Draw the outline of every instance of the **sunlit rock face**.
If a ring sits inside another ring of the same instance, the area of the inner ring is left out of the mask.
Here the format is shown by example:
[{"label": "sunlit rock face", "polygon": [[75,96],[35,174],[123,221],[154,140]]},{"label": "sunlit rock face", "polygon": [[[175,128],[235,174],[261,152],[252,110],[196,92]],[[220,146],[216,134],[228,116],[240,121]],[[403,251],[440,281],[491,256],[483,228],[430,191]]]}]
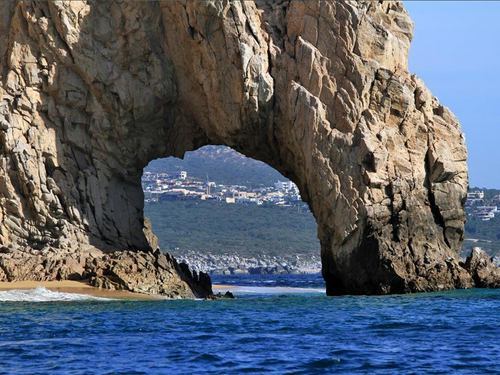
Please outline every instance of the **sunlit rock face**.
[{"label": "sunlit rock face", "polygon": [[51,249],[77,252],[87,246],[102,250],[150,250],[150,234],[144,232],[143,203],[140,179],[143,167],[154,158],[176,156],[208,144],[224,144],[248,156],[266,162],[294,181],[316,217],[327,293],[396,293],[472,286],[472,278],[459,264],[457,252],[462,242],[465,217],[463,207],[467,186],[466,148],[459,125],[452,113],[438,102],[420,80],[407,71],[407,56],[412,34],[412,23],[400,2],[260,0],[250,1],[56,1],[4,1],[0,10],[1,93],[0,114],[0,243],[29,253]]}]

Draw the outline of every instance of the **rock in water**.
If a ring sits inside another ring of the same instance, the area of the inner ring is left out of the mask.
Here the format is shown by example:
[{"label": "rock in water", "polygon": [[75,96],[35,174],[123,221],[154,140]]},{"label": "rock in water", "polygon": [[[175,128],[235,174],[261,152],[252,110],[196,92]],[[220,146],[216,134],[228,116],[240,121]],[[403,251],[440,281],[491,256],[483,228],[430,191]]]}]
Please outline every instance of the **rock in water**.
[{"label": "rock in water", "polygon": [[[113,254],[93,268],[95,275],[111,275],[96,282],[110,288],[122,284],[127,266],[145,277],[141,270],[153,271],[152,255],[133,255],[133,251],[149,251],[154,240],[144,222],[140,179],[143,167],[157,157],[178,156],[207,144],[223,144],[270,165],[295,182],[316,216],[327,293],[390,293],[444,289],[472,286],[472,278],[459,264],[457,252],[462,242],[465,217],[463,207],[467,186],[466,147],[457,120],[407,68],[407,56],[412,34],[412,23],[400,2],[255,0],[251,1],[76,1],[58,2],[5,0],[0,9],[0,98],[0,242],[22,250],[28,260],[35,252],[43,263],[47,254],[79,253],[86,246]],[[162,293],[163,277],[128,283],[135,288]],[[176,274],[183,269],[169,265],[168,269]]]},{"label": "rock in water", "polygon": [[500,288],[500,268],[496,266],[491,257],[486,254],[482,249],[475,247],[467,258],[465,263],[465,267],[471,274],[476,287],[483,288]]}]

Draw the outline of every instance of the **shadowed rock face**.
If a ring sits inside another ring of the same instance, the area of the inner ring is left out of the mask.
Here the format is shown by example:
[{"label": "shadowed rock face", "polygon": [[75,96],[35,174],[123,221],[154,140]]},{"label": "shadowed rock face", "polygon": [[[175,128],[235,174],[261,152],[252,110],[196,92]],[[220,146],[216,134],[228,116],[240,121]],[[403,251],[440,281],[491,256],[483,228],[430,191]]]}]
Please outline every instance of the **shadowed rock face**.
[{"label": "shadowed rock face", "polygon": [[461,246],[465,216],[463,207],[467,186],[466,147],[457,120],[407,68],[407,56],[412,34],[412,23],[400,2],[259,0],[251,1],[166,1],[156,2],[46,1],[5,1],[0,9],[1,94],[0,111],[0,243],[25,251],[42,252],[49,248],[76,252],[85,245],[102,250],[149,250],[149,234],[144,231],[143,202],[140,180],[143,167],[154,158],[182,155],[206,144],[222,144],[269,164],[294,181],[317,219],[327,293],[389,293],[432,290],[472,286],[472,277],[459,265],[457,251]]}]

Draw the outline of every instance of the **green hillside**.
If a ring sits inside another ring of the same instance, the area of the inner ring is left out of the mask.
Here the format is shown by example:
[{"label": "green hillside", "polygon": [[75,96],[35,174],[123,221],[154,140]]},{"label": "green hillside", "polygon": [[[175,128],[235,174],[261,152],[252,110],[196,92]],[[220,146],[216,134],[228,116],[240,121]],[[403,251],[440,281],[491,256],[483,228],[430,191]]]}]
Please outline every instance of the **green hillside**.
[{"label": "green hillside", "polygon": [[[467,217],[467,222],[465,226],[465,238],[470,240],[464,241],[464,254],[468,254],[470,250],[473,246],[479,246],[493,256],[500,256],[500,216],[497,215],[492,219],[488,221],[484,221],[469,215]],[[478,188],[473,188],[469,190],[482,190],[485,195],[484,200],[486,205],[494,204],[491,201],[494,197],[500,194],[500,190],[496,189]]]},{"label": "green hillside", "polygon": [[298,211],[298,208],[269,206],[269,207],[201,201],[170,201],[145,205],[145,215],[151,219],[154,230],[160,240],[160,247],[181,255],[183,250],[207,251],[216,254],[236,253],[242,256],[251,256],[259,254],[278,255],[309,254],[320,254],[320,246],[316,234],[316,223],[311,213],[307,210]]}]

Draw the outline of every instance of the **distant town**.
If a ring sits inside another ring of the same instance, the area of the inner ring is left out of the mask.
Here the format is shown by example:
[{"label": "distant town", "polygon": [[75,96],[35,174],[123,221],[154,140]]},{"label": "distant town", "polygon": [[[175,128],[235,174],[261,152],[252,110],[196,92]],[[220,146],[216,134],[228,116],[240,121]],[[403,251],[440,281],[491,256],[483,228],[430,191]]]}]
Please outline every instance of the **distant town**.
[{"label": "distant town", "polygon": [[146,202],[151,203],[164,201],[181,200],[197,200],[208,201],[213,200],[229,204],[244,204],[286,206],[304,206],[305,204],[301,199],[297,186],[292,181],[277,181],[271,186],[255,188],[239,185],[228,185],[218,184],[213,181],[209,181],[208,175],[206,181],[189,176],[187,171],[180,171],[172,174],[163,172],[157,173],[147,171],[143,174],[142,181],[142,185]]},{"label": "distant town", "polygon": [[495,215],[499,213],[498,207],[500,204],[500,194],[494,196],[490,198],[486,198],[484,191],[480,190],[473,190],[468,193],[465,207],[466,209],[467,215],[484,221],[488,221],[495,218]]},{"label": "distant town", "polygon": [[[219,184],[208,179],[204,180],[190,176],[186,170],[172,173],[162,172],[158,173],[145,171],[142,177],[142,185],[146,203],[152,203],[164,201],[188,200],[217,201],[228,204],[237,204],[270,205],[287,207],[294,206],[302,206],[306,205],[301,199],[297,186],[292,181],[277,181],[271,186],[253,188],[242,185],[231,185]],[[500,212],[500,194],[487,198],[483,190],[472,190],[467,195],[465,207],[467,215],[483,221],[488,221],[495,218]]]}]

